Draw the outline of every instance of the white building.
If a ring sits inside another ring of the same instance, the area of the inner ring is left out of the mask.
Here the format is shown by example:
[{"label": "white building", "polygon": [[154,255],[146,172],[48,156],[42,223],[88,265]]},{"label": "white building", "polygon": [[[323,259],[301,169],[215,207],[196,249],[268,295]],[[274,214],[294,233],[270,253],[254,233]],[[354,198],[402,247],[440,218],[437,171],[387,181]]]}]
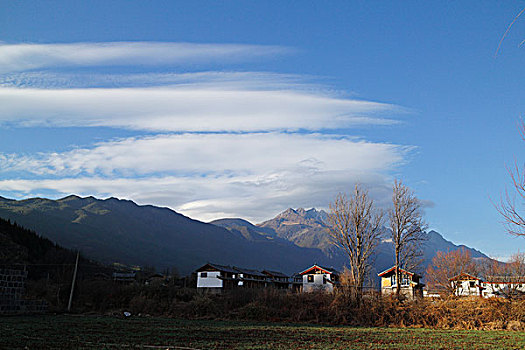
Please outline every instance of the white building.
[{"label": "white building", "polygon": [[467,273],[461,273],[449,279],[449,283],[450,282],[456,296],[482,296],[483,290],[484,289],[483,282],[480,278],[474,276]]},{"label": "white building", "polygon": [[338,283],[339,273],[335,269],[323,267],[316,264],[299,273],[299,275],[302,275],[303,280],[302,291],[305,292],[323,291],[332,292],[334,289],[334,285]]},{"label": "white building", "polygon": [[306,292],[323,291],[332,292],[334,288],[339,282],[339,272],[332,268],[327,268],[316,264],[291,277],[277,271],[266,270],[262,271],[231,266],[221,265],[212,263],[208,263],[196,270],[197,278],[197,288],[203,290],[214,292],[220,292],[224,290],[242,288],[261,288],[270,287],[278,289],[289,289]]},{"label": "white building", "polygon": [[197,288],[204,288],[210,291],[218,292],[223,289],[230,289],[236,286],[238,283],[237,277],[238,273],[236,270],[229,266],[208,263],[196,270],[197,274]]},{"label": "white building", "polygon": [[456,296],[479,296],[487,298],[494,297],[521,297],[525,296],[525,277],[519,276],[488,276],[486,281],[484,281],[480,278],[466,273],[462,273],[449,279],[450,282]]},{"label": "white building", "polygon": [[277,271],[267,271],[262,272],[257,270],[208,263],[196,270],[197,276],[197,288],[201,288],[213,292],[219,292],[226,289],[245,288],[260,288],[269,287],[288,288],[289,281],[289,277]]},{"label": "white building", "polygon": [[521,276],[488,276],[487,281],[482,282],[484,289],[483,287],[482,295],[485,297],[508,297],[512,298],[519,297],[525,297],[525,277]]}]

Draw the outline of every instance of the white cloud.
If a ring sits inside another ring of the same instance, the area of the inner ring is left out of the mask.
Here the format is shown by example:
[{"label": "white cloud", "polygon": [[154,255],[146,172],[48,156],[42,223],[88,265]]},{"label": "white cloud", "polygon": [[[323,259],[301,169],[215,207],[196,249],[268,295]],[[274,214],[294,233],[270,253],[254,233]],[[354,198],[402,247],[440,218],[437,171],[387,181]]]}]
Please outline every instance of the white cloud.
[{"label": "white cloud", "polygon": [[384,171],[400,164],[409,148],[388,144],[374,143],[341,137],[311,134],[257,133],[255,134],[193,134],[161,135],[139,138],[131,138],[110,142],[103,142],[92,148],[75,149],[69,152],[22,156],[15,154],[0,155],[0,169],[44,175],[64,176],[88,174],[102,174],[106,176],[140,176],[161,173],[169,173],[181,176],[193,176],[201,174],[231,175],[236,177],[240,174],[259,174],[269,171],[276,171],[296,169],[313,169],[327,171],[349,170],[365,172]]},{"label": "white cloud", "polygon": [[[285,171],[258,175],[206,177],[175,177],[171,176],[138,178],[121,178],[83,177],[56,179],[34,180],[20,179],[0,180],[0,187],[3,192],[9,192],[20,198],[39,196],[57,198],[74,193],[86,196],[95,196],[101,198],[112,196],[124,199],[130,199],[140,204],[151,204],[169,207],[187,216],[204,221],[208,221],[223,217],[242,217],[253,222],[259,222],[272,217],[288,207],[308,207],[326,208],[337,192],[350,190],[356,181],[369,186],[381,198],[388,198],[388,178],[382,174],[345,171],[305,171],[301,173]],[[56,193],[50,197],[50,192]]]},{"label": "white cloud", "polygon": [[0,44],[0,74],[4,73],[37,69],[58,68],[72,66],[118,66],[141,65],[151,66],[160,65],[182,65],[206,63],[219,64],[231,62],[238,62],[261,57],[269,57],[284,54],[292,51],[292,49],[276,46],[229,44],[208,44],[161,42],[87,42],[83,43],[47,44],[20,43],[16,44]]},{"label": "white cloud", "polygon": [[178,73],[134,73],[120,74],[82,73],[62,73],[43,71],[33,71],[4,74],[0,75],[0,86],[7,87],[16,87],[42,89],[89,88],[105,88],[177,86],[191,85],[210,88],[252,90],[297,90],[324,91],[323,87],[311,83],[315,76],[249,71],[245,72],[227,71],[209,71]]},{"label": "white cloud", "polygon": [[325,128],[339,128],[365,124],[392,124],[392,120],[381,118],[376,114],[397,110],[395,106],[373,102],[340,98],[322,94],[291,90],[252,90],[205,88],[201,86],[184,85],[180,87],[100,89],[38,89],[0,88],[0,123],[10,123],[21,126],[101,126],[158,131],[250,131],[273,130],[317,130]]},{"label": "white cloud", "polygon": [[[333,136],[322,134],[328,129],[341,129],[361,125],[385,125],[397,122],[387,115],[403,110],[395,105],[354,99],[308,82],[306,76],[260,72],[227,72],[145,73],[144,66],[172,67],[189,65],[193,68],[206,65],[216,66],[289,53],[290,49],[277,46],[135,42],[115,43],[29,44],[0,44],[0,126],[11,125],[18,127],[108,127],[146,131],[161,134],[101,142],[86,148],[74,148],[67,152],[31,154],[0,154],[0,173],[8,177],[0,181],[0,191],[21,197],[52,194],[56,197],[73,193],[82,195],[113,196],[130,199],[143,204],[165,205],[192,217],[205,220],[228,216],[240,216],[256,221],[266,219],[291,206],[326,208],[337,192],[347,190],[357,181],[370,186],[372,195],[382,203],[389,197],[388,172],[405,162],[411,147],[371,142],[346,136]],[[95,67],[99,66],[134,66],[135,74],[103,74],[96,69],[73,71],[77,67]]]},{"label": "white cloud", "polygon": [[58,154],[47,154],[36,157],[6,157],[0,162],[1,168],[19,171],[34,172],[45,177],[52,175],[52,179],[30,180],[18,179],[0,181],[0,188],[4,191],[11,191],[23,195],[38,195],[40,191],[52,190],[62,194],[76,193],[85,195],[114,196],[133,199],[141,203],[151,203],[168,206],[189,216],[205,220],[226,216],[243,216],[255,221],[265,219],[290,206],[326,207],[336,193],[351,188],[351,184],[357,181],[370,185],[378,199],[387,197],[388,179],[386,174],[404,161],[409,148],[395,145],[373,143],[356,140],[315,135],[266,133],[262,134],[201,134],[167,135],[102,143],[91,149],[78,149]]}]

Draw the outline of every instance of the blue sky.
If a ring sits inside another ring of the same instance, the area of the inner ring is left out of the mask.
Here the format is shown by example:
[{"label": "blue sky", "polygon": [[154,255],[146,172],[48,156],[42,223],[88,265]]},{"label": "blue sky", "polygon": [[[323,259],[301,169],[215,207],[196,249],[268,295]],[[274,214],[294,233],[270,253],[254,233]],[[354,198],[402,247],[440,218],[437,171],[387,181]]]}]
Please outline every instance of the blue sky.
[{"label": "blue sky", "polygon": [[338,191],[347,191],[355,181],[365,183],[380,205],[388,205],[388,189],[394,178],[401,178],[425,203],[428,224],[454,242],[470,245],[496,257],[504,257],[520,250],[525,240],[508,236],[490,199],[497,201],[509,182],[505,167],[524,160],[523,143],[515,126],[525,111],[523,62],[525,48],[518,46],[525,37],[525,18],[517,20],[495,57],[500,39],[513,18],[525,5],[524,1],[398,2],[352,1],[310,2],[253,2],[99,1],[0,1],[0,195],[12,198],[39,196],[58,198],[68,194],[127,197],[141,203],[167,206],[202,221],[227,216],[241,216],[258,223],[289,207],[326,207]]}]

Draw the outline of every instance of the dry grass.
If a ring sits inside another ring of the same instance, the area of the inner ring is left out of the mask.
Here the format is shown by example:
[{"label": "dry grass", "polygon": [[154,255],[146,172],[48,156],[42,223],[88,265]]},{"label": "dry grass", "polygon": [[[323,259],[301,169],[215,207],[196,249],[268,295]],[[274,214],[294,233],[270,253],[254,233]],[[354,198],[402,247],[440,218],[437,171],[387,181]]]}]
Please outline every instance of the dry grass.
[{"label": "dry grass", "polygon": [[517,300],[470,298],[453,298],[442,300],[425,299],[421,300],[400,302],[392,298],[384,298],[376,293],[368,293],[360,303],[356,303],[347,293],[294,293],[269,289],[261,290],[236,290],[218,295],[207,294],[193,289],[174,288],[163,286],[123,286],[104,289],[100,286],[96,289],[92,284],[89,294],[79,295],[74,304],[75,311],[79,313],[92,312],[100,314],[111,314],[115,312],[129,311],[133,314],[164,316],[175,318],[194,319],[250,320],[259,321],[362,326],[371,327],[416,327],[448,329],[458,329],[525,330],[525,301]]}]

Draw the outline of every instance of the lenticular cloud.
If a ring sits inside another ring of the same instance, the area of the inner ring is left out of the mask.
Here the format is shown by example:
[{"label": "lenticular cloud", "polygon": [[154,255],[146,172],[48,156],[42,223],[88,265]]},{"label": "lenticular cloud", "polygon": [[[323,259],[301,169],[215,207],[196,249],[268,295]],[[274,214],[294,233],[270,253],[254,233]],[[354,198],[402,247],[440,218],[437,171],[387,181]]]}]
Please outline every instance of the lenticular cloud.
[{"label": "lenticular cloud", "polygon": [[347,99],[290,90],[242,90],[223,89],[192,86],[181,87],[100,89],[42,89],[0,88],[0,122],[25,126],[82,127],[105,126],[141,130],[164,131],[231,131],[316,130],[328,128],[338,128],[366,124],[387,124],[393,121],[375,116],[395,108],[391,105],[373,102]]},{"label": "lenticular cloud", "polygon": [[[369,186],[377,199],[387,198],[388,173],[403,164],[412,148],[383,142],[371,142],[348,135],[350,128],[364,125],[373,126],[397,123],[390,115],[403,110],[396,105],[355,99],[315,84],[305,84],[306,76],[267,72],[251,72],[244,69],[222,71],[223,67],[285,55],[294,50],[279,46],[138,42],[111,42],[105,43],[37,44],[0,44],[0,127],[15,127],[55,128],[74,127],[94,136],[92,145],[82,146],[71,144],[67,151],[46,150],[41,152],[0,154],[0,188],[3,194],[17,197],[77,194],[129,198],[139,203],[164,205],[201,220],[229,216],[244,217],[255,221],[269,217],[287,207],[326,207],[337,192],[345,191],[358,181]],[[135,137],[122,139],[110,138],[100,141],[96,133],[97,127],[132,130]],[[122,67],[132,67],[133,74],[127,74]],[[190,71],[196,67],[206,70]]]},{"label": "lenticular cloud", "polygon": [[67,66],[121,66],[144,65],[150,66],[167,65],[182,65],[200,63],[213,63],[238,62],[258,58],[268,57],[288,53],[290,49],[278,46],[223,44],[207,44],[160,42],[86,42],[82,43],[50,44],[33,44],[29,43],[17,44],[0,44],[0,74],[3,73],[52,68]]}]

